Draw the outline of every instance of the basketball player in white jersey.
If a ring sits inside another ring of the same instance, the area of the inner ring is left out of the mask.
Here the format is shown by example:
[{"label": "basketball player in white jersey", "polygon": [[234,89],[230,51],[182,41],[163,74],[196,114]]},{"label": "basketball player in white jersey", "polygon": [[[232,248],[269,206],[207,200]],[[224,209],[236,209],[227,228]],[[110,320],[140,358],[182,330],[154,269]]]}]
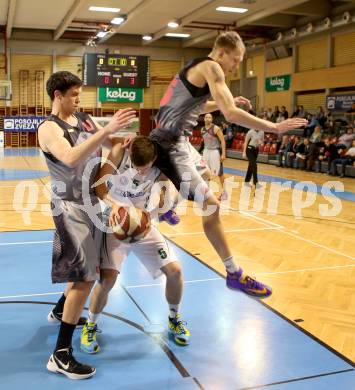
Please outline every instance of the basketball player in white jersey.
[{"label": "basketball player in white jersey", "polygon": [[[82,331],[81,340],[81,349],[88,353],[97,353],[100,349],[96,338],[98,317],[106,304],[109,292],[114,286],[123,262],[131,252],[135,254],[149,272],[153,278],[166,274],[166,297],[169,307],[169,331],[173,336],[176,343],[180,345],[188,345],[190,334],[179,314],[179,307],[182,296],[183,284],[181,267],[176,256],[152,220],[151,229],[146,236],[137,242],[128,244],[118,240],[112,233],[107,233],[104,239],[101,266],[101,276],[93,291],[90,304],[88,319]],[[112,149],[105,164],[101,168],[97,180],[96,192],[99,197],[112,208],[113,212],[110,216],[111,220],[117,209],[122,206],[132,206],[146,210],[153,216],[154,212],[159,208],[161,188],[158,182],[170,183],[157,167],[153,166],[157,153],[155,144],[146,137],[138,136],[132,140],[129,149],[118,142]]]},{"label": "basketball player in white jersey", "polygon": [[220,200],[227,200],[227,193],[224,188],[224,182],[225,180],[223,170],[223,162],[226,157],[226,145],[224,137],[221,128],[214,124],[212,115],[208,112],[204,117],[205,126],[201,130],[201,134],[203,138],[203,142],[204,146],[203,151],[203,157],[206,163],[210,170],[212,176],[217,176],[219,177],[222,189],[222,192],[220,196]]}]

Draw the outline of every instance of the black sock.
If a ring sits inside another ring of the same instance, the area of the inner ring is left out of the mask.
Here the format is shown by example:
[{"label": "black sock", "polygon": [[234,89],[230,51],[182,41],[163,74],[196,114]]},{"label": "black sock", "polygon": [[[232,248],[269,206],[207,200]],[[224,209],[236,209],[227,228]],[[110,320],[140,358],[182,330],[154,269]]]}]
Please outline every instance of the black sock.
[{"label": "black sock", "polygon": [[73,324],[69,324],[62,321],[61,323],[59,332],[57,342],[55,349],[55,351],[66,348],[71,347],[73,333],[77,325]]},{"label": "black sock", "polygon": [[56,314],[62,314],[64,309],[64,304],[66,299],[66,295],[65,297],[64,293],[58,301],[55,307],[54,307],[52,311]]}]

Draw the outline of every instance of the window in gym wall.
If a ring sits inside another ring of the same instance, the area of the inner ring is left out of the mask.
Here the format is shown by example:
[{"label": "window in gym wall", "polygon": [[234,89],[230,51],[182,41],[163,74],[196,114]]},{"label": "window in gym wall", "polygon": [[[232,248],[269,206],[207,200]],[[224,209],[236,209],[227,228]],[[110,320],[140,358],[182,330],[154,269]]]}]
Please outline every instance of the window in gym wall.
[{"label": "window in gym wall", "polygon": [[327,63],[327,42],[325,38],[320,40],[304,43],[299,45],[298,50],[298,65],[297,67],[299,72],[308,70],[325,68]]}]

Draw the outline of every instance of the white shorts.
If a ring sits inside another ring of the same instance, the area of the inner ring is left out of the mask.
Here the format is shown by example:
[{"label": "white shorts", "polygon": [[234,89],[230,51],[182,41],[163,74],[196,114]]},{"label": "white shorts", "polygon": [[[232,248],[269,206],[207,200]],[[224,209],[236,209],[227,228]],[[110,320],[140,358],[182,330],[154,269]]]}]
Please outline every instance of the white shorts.
[{"label": "white shorts", "polygon": [[154,279],[162,275],[161,268],[172,262],[176,262],[178,260],[174,252],[165,239],[155,226],[152,226],[150,231],[145,238],[130,244],[121,242],[111,233],[106,234],[104,239],[100,269],[113,269],[119,272],[121,271],[122,263],[131,252],[135,254],[140,261],[149,272]]},{"label": "white shorts", "polygon": [[203,152],[203,157],[207,164],[207,165],[211,171],[212,176],[218,176],[220,175],[221,163],[221,158],[220,153],[218,149],[204,149]]},{"label": "white shorts", "polygon": [[[173,179],[177,179],[179,186],[180,193],[184,198],[188,198],[193,201],[198,193],[198,198],[204,199],[210,195],[209,187],[202,177],[204,174],[209,174],[209,170],[205,160],[190,143],[186,137],[180,137],[170,150],[169,153],[170,160],[175,170],[174,174],[172,178],[167,175],[175,185],[176,181]],[[184,190],[180,186],[183,182],[186,186]]]}]

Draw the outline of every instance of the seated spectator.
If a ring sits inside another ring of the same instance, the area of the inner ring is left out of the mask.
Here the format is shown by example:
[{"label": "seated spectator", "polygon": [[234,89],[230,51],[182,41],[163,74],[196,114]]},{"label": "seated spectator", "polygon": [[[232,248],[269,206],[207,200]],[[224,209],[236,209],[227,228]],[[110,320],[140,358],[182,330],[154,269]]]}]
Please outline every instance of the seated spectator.
[{"label": "seated spectator", "polygon": [[318,150],[317,146],[310,142],[308,138],[305,138],[303,142],[304,147],[302,151],[300,147],[299,150],[296,154],[296,168],[301,169],[312,170],[313,168],[314,163],[316,160],[318,156]]},{"label": "seated spectator", "polygon": [[300,138],[301,137],[296,136],[294,140],[294,143],[292,144],[291,151],[287,153],[286,163],[286,167],[293,167],[293,162],[296,157],[297,153],[303,153],[304,149],[304,145]]},{"label": "seated spectator", "polygon": [[291,117],[291,118],[298,117],[298,113],[299,115],[300,110],[299,106],[295,106],[294,112],[293,113]]},{"label": "seated spectator", "polygon": [[336,144],[332,143],[330,138],[326,137],[324,140],[324,146],[320,148],[320,152],[318,158],[318,162],[317,160],[315,169],[317,173],[321,171],[321,164],[322,162],[326,162],[328,163],[327,168],[327,172],[329,175],[331,164],[331,162],[337,158],[338,158],[338,150],[335,145]]},{"label": "seated spectator", "polygon": [[318,144],[320,143],[322,138],[321,129],[320,125],[317,125],[314,129],[314,130],[311,136],[310,137],[310,142],[317,144],[317,146],[319,146]]},{"label": "seated spectator", "polygon": [[333,160],[331,164],[330,174],[332,175],[336,175],[337,173],[337,169],[336,165],[341,163],[342,167],[340,177],[344,177],[345,175],[346,165],[353,165],[355,161],[355,138],[352,142],[352,146],[348,149],[344,156]]},{"label": "seated spectator", "polygon": [[351,146],[352,142],[355,138],[355,135],[351,126],[350,125],[347,129],[346,133],[339,137],[337,145],[337,148],[343,149],[347,149]]},{"label": "seated spectator", "polygon": [[299,111],[297,117],[301,118],[305,118],[307,117],[307,113],[304,108],[303,105],[300,105],[299,107]]},{"label": "seated spectator", "polygon": [[293,141],[286,135],[285,134],[282,138],[282,142],[279,149],[278,154],[278,160],[279,162],[278,167],[283,167],[283,158],[284,160],[284,164],[286,165],[287,158],[287,154],[292,151]]},{"label": "seated spectator", "polygon": [[315,115],[309,114],[307,114],[308,124],[304,128],[303,136],[307,138],[308,137],[309,137],[317,125],[319,125],[318,120],[317,120]]},{"label": "seated spectator", "polygon": [[324,129],[325,124],[327,119],[326,116],[325,111],[324,113],[323,107],[319,106],[318,106],[316,114],[316,118],[318,122],[322,129]]},{"label": "seated spectator", "polygon": [[271,108],[268,108],[266,115],[267,117],[266,119],[270,121],[272,121],[273,116],[273,112]]},{"label": "seated spectator", "polygon": [[277,118],[276,119],[276,123],[278,123],[282,122],[286,119],[280,111],[279,114]]},{"label": "seated spectator", "polygon": [[277,118],[278,118],[280,113],[279,106],[275,106],[272,116],[272,121],[275,122],[276,122]]},{"label": "seated spectator", "polygon": [[287,111],[285,106],[281,106],[281,112],[282,116],[286,119],[288,119],[289,116],[288,111]]}]

